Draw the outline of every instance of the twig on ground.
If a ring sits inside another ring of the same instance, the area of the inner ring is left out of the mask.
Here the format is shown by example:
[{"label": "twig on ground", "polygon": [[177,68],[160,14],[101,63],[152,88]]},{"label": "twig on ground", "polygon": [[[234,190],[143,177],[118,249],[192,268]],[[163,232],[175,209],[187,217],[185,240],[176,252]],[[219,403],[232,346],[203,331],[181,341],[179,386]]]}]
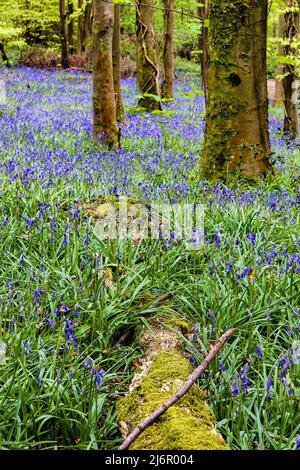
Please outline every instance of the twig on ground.
[{"label": "twig on ground", "polygon": [[176,295],[176,291],[172,291],[172,292],[167,293],[159,297],[155,300],[153,302],[150,306],[149,309],[154,308],[156,307],[163,302],[175,296]]},{"label": "twig on ground", "polygon": [[225,344],[237,330],[233,328],[226,331],[216,342],[206,357],[198,367],[194,370],[180,390],[140,423],[134,430],[124,441],[118,449],[119,450],[124,450],[128,448],[144,430],[148,427],[159,417],[163,414],[185,394],[192,386],[202,374],[218,353],[222,349]]}]

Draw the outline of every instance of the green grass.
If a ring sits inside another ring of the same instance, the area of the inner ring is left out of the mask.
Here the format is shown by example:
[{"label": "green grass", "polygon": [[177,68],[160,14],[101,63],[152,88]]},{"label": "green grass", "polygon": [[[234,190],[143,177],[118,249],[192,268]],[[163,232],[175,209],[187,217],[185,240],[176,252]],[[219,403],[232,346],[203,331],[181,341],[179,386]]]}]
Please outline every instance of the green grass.
[{"label": "green grass", "polygon": [[[196,365],[202,360],[209,347],[229,326],[237,328],[237,332],[199,382],[217,418],[218,428],[232,449],[295,449],[295,439],[300,432],[299,395],[300,370],[298,357],[300,292],[299,275],[300,216],[299,209],[299,148],[290,148],[278,133],[272,148],[284,163],[275,166],[275,176],[252,188],[245,182],[233,182],[231,187],[211,186],[192,175],[193,158],[200,154],[202,142],[185,135],[186,128],[173,129],[153,117],[146,120],[139,117],[140,132],[124,135],[122,155],[109,157],[104,151],[98,155],[87,132],[60,131],[60,127],[45,129],[31,128],[36,140],[32,145],[29,129],[25,129],[20,140],[7,141],[1,176],[0,235],[0,343],[2,352],[0,366],[0,448],[5,449],[116,449],[122,440],[116,419],[116,400],[126,394],[137,360],[143,353],[137,339],[141,327],[148,327],[153,316],[174,313],[198,326],[197,341],[186,339],[185,346]],[[151,188],[157,189],[158,200],[205,203],[205,244],[197,251],[186,251],[184,243],[146,240],[138,244],[122,240],[101,241],[94,228],[95,222],[81,211],[75,214],[79,202],[92,200],[109,193],[112,177],[121,178],[125,172],[131,175],[126,187],[130,196],[151,203]],[[22,172],[14,180],[10,178],[9,163],[14,157],[25,169],[32,152],[37,166],[44,164],[34,152],[51,152],[51,165],[70,156],[70,166],[81,151],[84,155],[80,169],[84,177],[53,177],[53,184],[47,188],[47,178],[34,178],[27,184]],[[184,111],[180,119],[191,119],[202,110],[193,105],[197,97],[183,100],[181,95],[176,102]],[[164,306],[150,308],[153,299],[175,289],[178,294]],[[107,160],[98,179],[97,167],[92,181],[86,179],[85,166],[98,163]],[[163,128],[163,138],[142,134],[155,119],[155,130]],[[127,330],[132,332],[129,344],[118,346],[117,341]],[[189,181],[185,199],[176,198],[183,190],[175,184]],[[47,109],[50,113],[58,97],[49,91]],[[125,83],[124,93],[129,101],[134,94]],[[63,75],[59,75],[60,90],[67,86]],[[33,109],[43,111],[44,105],[38,101]],[[11,113],[17,106],[10,97]],[[124,164],[124,156],[135,156]],[[273,385],[266,389],[270,376]],[[138,182],[149,185],[145,190]],[[87,158],[95,153],[95,161]],[[48,85],[44,80],[40,89]],[[156,156],[157,163],[149,163]],[[84,109],[85,102],[77,108]]]}]

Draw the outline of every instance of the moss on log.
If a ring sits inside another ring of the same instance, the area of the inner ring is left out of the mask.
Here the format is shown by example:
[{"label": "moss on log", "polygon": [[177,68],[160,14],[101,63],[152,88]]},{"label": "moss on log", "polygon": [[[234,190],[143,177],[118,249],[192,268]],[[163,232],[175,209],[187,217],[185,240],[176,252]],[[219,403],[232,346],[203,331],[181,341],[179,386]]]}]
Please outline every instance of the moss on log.
[{"label": "moss on log", "polygon": [[[190,375],[192,368],[190,362],[178,348],[179,336],[171,332],[170,338],[166,338],[166,334],[161,334],[161,338],[156,334],[154,341],[156,348],[161,339],[165,346],[150,359],[149,354],[143,366],[144,370],[131,389],[130,393],[124,398],[118,401],[117,406],[118,419],[124,438],[142,421],[179,390]],[[170,408],[156,421],[143,432],[130,446],[130,450],[229,450],[221,435],[215,430],[216,421],[213,412],[205,401],[205,393],[194,384],[191,389],[175,404]]]}]

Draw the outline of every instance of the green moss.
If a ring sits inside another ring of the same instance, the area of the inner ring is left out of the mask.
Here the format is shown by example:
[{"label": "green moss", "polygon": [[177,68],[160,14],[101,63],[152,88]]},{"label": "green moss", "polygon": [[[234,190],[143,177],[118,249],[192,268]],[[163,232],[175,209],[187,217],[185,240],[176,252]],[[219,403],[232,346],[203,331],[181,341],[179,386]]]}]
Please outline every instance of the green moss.
[{"label": "green moss", "polygon": [[[205,394],[194,384],[191,389],[174,405],[163,414],[157,421],[147,428],[131,446],[130,449],[169,450],[175,449],[180,450],[229,449],[224,441],[217,435],[211,432],[215,424],[215,419],[213,413],[204,400]],[[149,370],[148,374],[137,388],[126,397],[117,402],[118,421],[125,421],[133,429],[142,421],[179,390],[191,372],[191,367],[188,361],[179,352],[172,350],[166,350],[158,353]]]},{"label": "green moss", "polygon": [[192,325],[186,321],[177,317],[173,316],[168,318],[167,318],[165,323],[167,326],[167,324],[171,326],[176,327],[184,334],[190,332],[192,329]]}]

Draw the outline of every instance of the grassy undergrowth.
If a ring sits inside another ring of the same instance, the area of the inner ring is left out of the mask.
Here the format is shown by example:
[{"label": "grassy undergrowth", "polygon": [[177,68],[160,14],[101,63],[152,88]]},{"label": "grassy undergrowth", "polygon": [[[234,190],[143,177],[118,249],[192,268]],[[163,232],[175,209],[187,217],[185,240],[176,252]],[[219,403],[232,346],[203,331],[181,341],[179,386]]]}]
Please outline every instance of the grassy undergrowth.
[{"label": "grassy undergrowth", "polygon": [[[116,400],[125,394],[132,375],[132,366],[142,353],[134,334],[155,315],[173,311],[196,326],[193,339],[185,342],[194,365],[201,361],[209,345],[228,327],[236,327],[238,331],[199,383],[216,415],[219,429],[232,449],[294,449],[300,430],[299,400],[300,254],[299,171],[300,159],[299,142],[288,144],[280,133],[280,110],[271,110],[270,129],[276,176],[254,187],[234,182],[231,187],[214,186],[190,176],[202,149],[204,124],[204,98],[195,92],[196,78],[178,77],[176,102],[165,105],[170,112],[169,118],[129,114],[122,130],[123,149],[112,154],[91,144],[91,84],[89,75],[38,71],[20,68],[1,75],[6,81],[8,101],[1,109],[0,148],[0,414],[0,446],[4,449],[46,448],[115,449],[121,441],[115,410]],[[201,203],[205,205],[205,242],[199,251],[187,251],[180,241],[146,240],[140,243],[118,240],[102,242],[95,229],[95,222],[83,212],[82,203],[106,196],[126,195],[147,203],[158,201]],[[132,79],[122,83],[127,110],[134,105],[137,93]],[[150,308],[153,299],[172,290],[178,292],[167,307]],[[129,344],[117,345],[119,339],[128,329],[134,333]]]}]

